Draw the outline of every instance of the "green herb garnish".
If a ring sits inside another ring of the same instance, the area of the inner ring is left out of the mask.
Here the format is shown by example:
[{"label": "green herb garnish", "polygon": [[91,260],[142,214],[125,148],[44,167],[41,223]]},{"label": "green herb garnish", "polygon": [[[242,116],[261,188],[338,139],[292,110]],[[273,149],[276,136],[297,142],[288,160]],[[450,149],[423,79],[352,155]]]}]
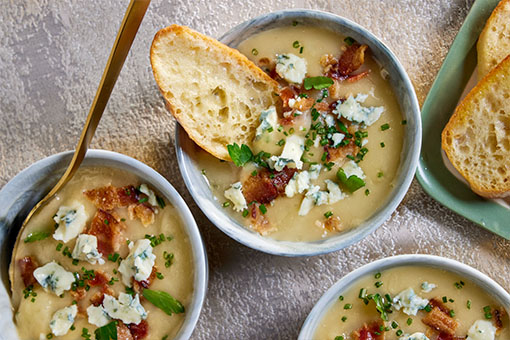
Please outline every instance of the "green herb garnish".
[{"label": "green herb garnish", "polygon": [[384,131],[390,128],[390,125],[388,123],[384,123],[386,124],[381,125],[381,131]]},{"label": "green herb garnish", "polygon": [[[117,321],[113,321],[106,325],[95,330],[95,334],[96,340],[117,340]],[[83,337],[83,332],[82,335]]]},{"label": "green herb garnish", "polygon": [[235,165],[241,167],[243,166],[252,159],[253,155],[252,151],[250,149],[247,145],[243,144],[240,146],[236,143],[235,143],[231,145],[227,145],[227,149],[230,156]]},{"label": "green herb garnish", "polygon": [[331,78],[322,76],[318,76],[316,77],[305,78],[304,81],[304,88],[307,90],[313,89],[320,90],[325,89],[329,87],[334,84],[334,82]]},{"label": "green herb garnish", "polygon": [[365,186],[365,182],[362,179],[355,175],[352,175],[347,178],[346,174],[342,168],[339,168],[336,175],[339,180],[350,192],[354,192],[360,188]]},{"label": "green herb garnish", "polygon": [[24,243],[29,243],[37,241],[42,240],[50,236],[50,234],[49,232],[41,231],[31,232],[24,240]]},{"label": "green herb garnish", "polygon": [[169,294],[165,292],[148,289],[143,289],[143,296],[150,302],[154,305],[169,315],[183,313],[185,312],[184,306],[180,302],[174,298]]},{"label": "green herb garnish", "polygon": [[346,37],[344,40],[345,43],[349,46],[353,45],[355,42],[355,40],[351,37]]}]

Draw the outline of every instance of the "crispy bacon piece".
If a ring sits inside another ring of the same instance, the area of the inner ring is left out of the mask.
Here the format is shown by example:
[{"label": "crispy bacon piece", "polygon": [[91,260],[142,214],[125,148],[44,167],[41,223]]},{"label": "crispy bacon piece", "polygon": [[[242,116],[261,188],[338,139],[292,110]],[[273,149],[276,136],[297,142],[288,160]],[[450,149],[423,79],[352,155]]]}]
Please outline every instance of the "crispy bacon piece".
[{"label": "crispy bacon piece", "polygon": [[506,313],[505,311],[499,308],[494,308],[492,312],[493,316],[494,316],[493,321],[494,325],[496,328],[496,334],[499,334],[503,328],[504,326],[502,321]]},{"label": "crispy bacon piece", "polygon": [[384,325],[380,322],[376,321],[369,324],[365,324],[358,330],[352,333],[353,340],[384,340],[385,338]]},{"label": "crispy bacon piece", "polygon": [[429,301],[429,305],[433,308],[434,307],[436,307],[443,312],[443,313],[448,314],[450,313],[450,309],[439,299],[435,298],[433,298]]},{"label": "crispy bacon piece", "polygon": [[445,333],[453,336],[458,326],[458,322],[449,315],[436,306],[434,306],[431,311],[427,313],[427,314],[422,320],[423,323],[436,330],[442,333]]},{"label": "crispy bacon piece", "polygon": [[122,222],[118,220],[111,214],[100,209],[96,213],[90,225],[85,233],[96,236],[98,244],[98,251],[105,256],[119,250],[120,246],[124,242],[124,238],[122,232],[126,227]]},{"label": "crispy bacon piece", "polygon": [[359,80],[364,78],[370,74],[370,70],[367,70],[355,75],[352,75],[348,76],[346,80],[351,83],[353,83]]},{"label": "crispy bacon piece", "polygon": [[111,278],[108,277],[103,271],[97,270],[94,273],[94,278],[87,281],[90,286],[100,286],[102,287],[107,285]]},{"label": "crispy bacon piece", "polygon": [[33,275],[33,271],[39,266],[36,260],[29,256],[25,256],[24,258],[18,260],[17,262],[21,275],[23,282],[26,288],[27,286],[33,285],[37,282]]},{"label": "crispy bacon piece", "polygon": [[298,94],[298,93],[294,87],[290,86],[287,86],[279,90],[279,95],[282,101],[282,104],[283,112],[291,111],[292,109],[289,105],[289,100],[295,98]]},{"label": "crispy bacon piece", "polygon": [[338,216],[334,217],[335,216],[331,216],[327,218],[326,219],[324,223],[324,228],[329,231],[331,232],[336,231],[342,231],[342,227],[343,227],[340,219]]},{"label": "crispy bacon piece", "polygon": [[268,58],[260,58],[257,63],[259,67],[267,73],[269,74],[275,70],[276,63]]},{"label": "crispy bacon piece", "polygon": [[254,230],[258,232],[262,235],[266,235],[276,230],[276,228],[272,225],[270,223],[267,219],[260,211],[259,207],[260,205],[255,203],[250,206],[251,225]]},{"label": "crispy bacon piece", "polygon": [[365,52],[368,47],[367,45],[361,45],[357,43],[354,43],[345,50],[340,57],[337,63],[331,66],[331,67],[327,73],[327,77],[328,76],[335,79],[342,80],[346,79],[351,73],[357,70],[364,64]]},{"label": "crispy bacon piece", "polygon": [[127,327],[128,327],[133,339],[136,340],[141,340],[146,338],[148,334],[149,330],[148,322],[146,320],[142,320],[138,325],[134,324],[128,324]]},{"label": "crispy bacon piece", "polygon": [[70,293],[74,300],[79,301],[85,298],[85,297],[87,293],[84,287],[77,287],[76,290],[71,290]]},{"label": "crispy bacon piece", "polygon": [[331,147],[329,146],[325,146],[324,149],[326,153],[327,151],[327,161],[333,161],[342,160],[348,156],[348,155],[352,156],[356,156],[360,149],[359,147],[355,145],[354,141],[351,140],[346,146],[340,146],[336,148]]},{"label": "crispy bacon piece", "polygon": [[90,299],[91,304],[97,307],[98,306],[102,304],[104,299],[104,293],[97,291],[99,292],[94,293]]},{"label": "crispy bacon piece", "polygon": [[331,54],[326,54],[320,57],[320,64],[323,68],[323,73],[326,74],[327,74],[334,65],[338,63],[338,59],[337,59]]},{"label": "crispy bacon piece", "polygon": [[156,276],[157,270],[156,266],[153,266],[151,273],[147,279],[146,280],[140,281],[133,280],[133,288],[135,292],[141,294],[144,288],[149,288]]},{"label": "crispy bacon piece", "polygon": [[325,101],[323,101],[315,104],[315,108],[319,111],[324,112],[330,111],[330,104]]},{"label": "crispy bacon piece", "polygon": [[106,211],[110,211],[118,207],[128,207],[130,219],[139,218],[144,226],[154,223],[154,209],[148,204],[144,202],[140,204],[140,200],[148,196],[142,193],[141,193],[132,185],[119,188],[110,185],[105,187],[89,190],[84,192],[85,196],[95,204],[97,208]]},{"label": "crispy bacon piece", "polygon": [[251,176],[246,179],[243,184],[243,193],[248,203],[255,202],[263,204],[269,203],[285,191],[285,187],[298,169],[284,167],[282,171],[276,172],[271,172],[265,169],[259,171],[256,176]]},{"label": "crispy bacon piece", "polygon": [[459,337],[455,336],[445,333],[441,333],[437,336],[436,340],[465,340],[465,337]]},{"label": "crispy bacon piece", "polygon": [[134,340],[134,338],[131,333],[129,328],[123,322],[119,321],[117,323],[117,340]]}]

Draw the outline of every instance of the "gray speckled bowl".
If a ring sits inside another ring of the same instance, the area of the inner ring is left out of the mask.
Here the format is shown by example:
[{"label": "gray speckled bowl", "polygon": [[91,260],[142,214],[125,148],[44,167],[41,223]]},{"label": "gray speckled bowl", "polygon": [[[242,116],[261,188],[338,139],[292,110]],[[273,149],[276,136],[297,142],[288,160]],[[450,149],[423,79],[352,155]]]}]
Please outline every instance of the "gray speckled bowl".
[{"label": "gray speckled bowl", "polygon": [[359,280],[367,275],[371,275],[392,268],[404,266],[426,266],[445,270],[454,273],[471,281],[480,287],[504,307],[508,314],[510,310],[510,294],[506,292],[503,288],[490,278],[476,269],[457,261],[437,256],[415,254],[417,255],[400,255],[382,259],[372,262],[357,269],[345,276],[330,288],[318,301],[309,314],[303,325],[299,335],[298,340],[308,340],[312,339],[321,320],[337,300],[339,296],[345,292]]},{"label": "gray speckled bowl", "polygon": [[[12,310],[10,300],[10,286],[8,272],[12,249],[17,235],[17,230],[13,227],[21,225],[26,215],[35,204],[50,190],[61,176],[71,159],[74,152],[70,151],[50,156],[35,163],[21,172],[5,185],[0,192],[0,245],[1,251],[0,260],[0,276],[2,280],[0,287],[0,329],[2,333],[0,339],[19,339],[12,319]],[[206,295],[208,276],[208,268],[205,248],[196,223],[187,205],[178,193],[167,180],[154,170],[141,162],[132,158],[115,152],[99,150],[88,150],[82,165],[95,166],[103,166],[117,168],[133,173],[158,190],[179,212],[183,227],[189,236],[195,266],[194,281],[195,286],[191,302],[187,309],[187,314],[182,327],[175,339],[185,340],[190,337],[198,319]]]},{"label": "gray speckled bowl", "polygon": [[357,227],[336,236],[313,242],[297,242],[277,241],[247,229],[227,214],[213,195],[198,166],[190,155],[194,153],[195,146],[182,128],[176,129],[176,147],[180,170],[189,191],[205,215],[220,229],[234,239],[252,248],[268,253],[287,256],[298,256],[322,254],[338,250],[359,241],[384,223],[402,200],[412,181],[417,165],[421,143],[421,123],[419,106],[413,86],[403,68],[395,56],[382,42],[366,29],[344,18],[328,13],[309,10],[286,10],[260,16],[234,28],[221,37],[220,41],[234,48],[251,36],[262,31],[289,25],[296,21],[301,24],[323,27],[354,38],[358,42],[368,45],[373,55],[388,72],[391,85],[397,96],[400,108],[407,124],[400,165],[394,188],[386,200],[372,216]]}]

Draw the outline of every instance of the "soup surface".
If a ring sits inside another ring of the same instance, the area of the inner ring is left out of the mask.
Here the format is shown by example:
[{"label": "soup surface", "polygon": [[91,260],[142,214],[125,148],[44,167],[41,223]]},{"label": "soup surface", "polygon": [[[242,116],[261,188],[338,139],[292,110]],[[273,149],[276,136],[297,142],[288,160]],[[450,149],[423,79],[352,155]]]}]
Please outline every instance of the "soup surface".
[{"label": "soup surface", "polygon": [[184,320],[186,309],[192,299],[194,270],[190,242],[174,207],[139,178],[122,170],[110,168],[83,167],[73,178],[54,198],[33,217],[20,237],[11,264],[12,301],[20,339],[56,338],[61,339],[87,339],[87,333],[93,340],[95,332],[116,332],[119,339],[172,339],[178,332]]},{"label": "soup surface", "polygon": [[[429,267],[415,267],[406,266],[391,269],[365,277],[354,284],[332,305],[317,327],[314,339],[346,340],[351,339],[454,340],[466,339],[477,340],[510,339],[509,322],[507,314],[501,306],[482,289],[468,280],[450,272]],[[370,298],[378,294],[379,304],[386,313],[379,313],[376,307],[377,298]],[[365,334],[373,337],[364,338],[360,336],[365,327]],[[491,331],[498,335],[490,337]],[[476,331],[477,326],[483,332]]]},{"label": "soup surface", "polygon": [[248,149],[252,155],[252,161],[241,164],[220,161],[198,148],[195,157],[215,196],[232,216],[247,227],[277,240],[302,241],[317,240],[355,227],[368,218],[382,205],[392,189],[400,161],[405,125],[394,94],[386,78],[386,73],[371,56],[369,48],[330,30],[299,25],[269,30],[258,34],[241,43],[238,49],[280,83],[281,104],[261,113],[260,124],[251,146],[233,147],[229,154],[244,157]]}]

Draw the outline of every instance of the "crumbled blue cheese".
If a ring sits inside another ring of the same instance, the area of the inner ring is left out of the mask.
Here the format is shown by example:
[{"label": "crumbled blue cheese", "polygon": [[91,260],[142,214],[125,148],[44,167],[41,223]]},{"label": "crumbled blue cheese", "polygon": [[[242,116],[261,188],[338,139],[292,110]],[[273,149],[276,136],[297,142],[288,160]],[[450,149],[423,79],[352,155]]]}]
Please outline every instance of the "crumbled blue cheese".
[{"label": "crumbled blue cheese", "polygon": [[259,119],[260,123],[256,130],[256,134],[255,139],[257,140],[261,138],[264,132],[272,128],[275,130],[277,129],[277,123],[278,119],[276,109],[273,105],[266,110],[261,112]]},{"label": "crumbled blue cheese", "polygon": [[403,308],[403,312],[408,315],[416,315],[419,310],[424,309],[428,305],[429,301],[415,294],[414,290],[412,288],[408,288],[397,295],[393,299],[393,307],[397,310]]},{"label": "crumbled blue cheese", "polygon": [[495,340],[495,335],[497,330],[491,322],[486,320],[476,320],[468,331],[468,335],[466,340]]},{"label": "crumbled blue cheese", "polygon": [[130,287],[132,286],[131,279],[133,276],[136,281],[142,281],[147,279],[150,275],[152,271],[152,267],[154,266],[156,256],[152,252],[152,247],[149,239],[142,239],[137,241],[136,240],[134,247],[130,250],[129,254],[120,264],[118,270],[122,276],[122,281],[126,286]]},{"label": "crumbled blue cheese", "polygon": [[247,203],[245,198],[242,192],[242,186],[241,182],[236,182],[231,185],[231,187],[224,192],[224,196],[231,201],[234,205],[233,209],[237,211],[241,211],[245,209],[247,209]]},{"label": "crumbled blue cheese", "polygon": [[52,332],[55,336],[62,336],[66,334],[69,330],[73,324],[78,310],[76,305],[72,305],[67,307],[57,310],[53,315],[52,319],[49,324]]},{"label": "crumbled blue cheese", "polygon": [[322,167],[321,164],[312,164],[308,170],[309,174],[311,180],[314,180],[318,178],[320,174],[321,168]]},{"label": "crumbled blue cheese", "polygon": [[407,335],[407,334],[404,336],[399,338],[399,340],[430,340],[424,333],[418,332],[411,335]]},{"label": "crumbled blue cheese", "polygon": [[97,261],[99,264],[103,264],[106,262],[102,259],[102,255],[98,252],[97,245],[97,240],[96,236],[92,235],[84,234],[80,234],[78,237],[74,248],[72,254],[73,259],[81,260],[86,261],[92,264],[96,264]]},{"label": "crumbled blue cheese", "polygon": [[294,83],[301,84],[306,75],[307,71],[307,63],[305,59],[297,56],[293,54],[289,53],[290,54],[283,54],[277,55],[276,60],[276,72],[283,78],[289,82]]},{"label": "crumbled blue cheese", "polygon": [[345,136],[345,134],[341,133],[333,133],[331,137],[331,138],[333,142],[333,146],[334,148],[338,147],[343,140]]},{"label": "crumbled blue cheese", "polygon": [[335,117],[333,115],[327,114],[325,117],[325,121],[327,126],[330,127],[332,127],[336,125]]},{"label": "crumbled blue cheese", "polygon": [[328,204],[333,204],[345,198],[346,197],[344,193],[343,194],[338,184],[326,178],[325,182],[327,186],[328,194]]},{"label": "crumbled blue cheese", "polygon": [[155,193],[151,189],[150,190],[146,184],[141,184],[139,188],[139,190],[142,194],[143,193],[148,196],[148,203],[153,206],[157,206],[158,205]]},{"label": "crumbled blue cheese", "polygon": [[339,117],[342,116],[347,119],[354,122],[363,123],[367,126],[369,126],[376,122],[384,111],[384,107],[367,107],[360,105],[365,101],[368,96],[365,94],[359,94],[354,98],[351,94],[345,101],[341,102],[339,101],[337,106],[333,111],[333,113],[337,114]]},{"label": "crumbled blue cheese", "polygon": [[87,308],[88,322],[98,327],[106,326],[104,325],[108,324],[111,320],[111,319],[106,311],[103,307],[102,305],[98,306],[91,305]]},{"label": "crumbled blue cheese", "polygon": [[123,323],[128,324],[132,323],[139,324],[142,320],[147,318],[147,313],[144,308],[140,303],[138,293],[133,297],[129,294],[124,293],[120,293],[118,300],[108,294],[104,294],[103,307],[110,318],[115,319],[120,319]]},{"label": "crumbled blue cheese", "polygon": [[302,169],[303,163],[301,160],[301,157],[304,151],[304,138],[297,135],[291,135],[286,139],[284,148],[281,155],[279,157],[273,156],[270,159],[272,167],[277,171],[281,171],[287,165],[294,164],[295,168]]},{"label": "crumbled blue cheese", "polygon": [[421,290],[426,293],[428,293],[430,292],[437,287],[435,284],[424,281],[421,285]]},{"label": "crumbled blue cheese", "polygon": [[340,187],[334,182],[330,180],[325,180],[327,191],[321,191],[319,186],[311,186],[303,199],[299,210],[298,215],[303,216],[307,215],[314,205],[319,206],[325,204],[333,204],[346,197],[341,191]]},{"label": "crumbled blue cheese", "polygon": [[70,289],[72,284],[75,280],[74,275],[70,272],[67,271],[61,266],[54,261],[53,261],[34,270],[33,275],[38,282],[45,290],[50,291],[59,296],[65,291]]},{"label": "crumbled blue cheese", "polygon": [[285,188],[285,192],[287,197],[292,197],[297,193],[302,193],[310,187],[310,175],[308,171],[303,171],[301,172],[295,173],[293,177],[289,182]]},{"label": "crumbled blue cheese", "polygon": [[365,178],[365,175],[362,169],[358,165],[357,163],[351,160],[348,161],[342,165],[342,169],[343,169],[346,176],[348,178],[353,175],[357,176],[358,178],[363,179]]},{"label": "crumbled blue cheese", "polygon": [[79,235],[85,227],[87,219],[87,216],[85,212],[84,206],[78,203],[76,203],[69,207],[65,206],[61,206],[57,212],[54,217],[54,221],[58,224],[58,227],[53,235],[54,239],[62,241],[65,243]]}]

